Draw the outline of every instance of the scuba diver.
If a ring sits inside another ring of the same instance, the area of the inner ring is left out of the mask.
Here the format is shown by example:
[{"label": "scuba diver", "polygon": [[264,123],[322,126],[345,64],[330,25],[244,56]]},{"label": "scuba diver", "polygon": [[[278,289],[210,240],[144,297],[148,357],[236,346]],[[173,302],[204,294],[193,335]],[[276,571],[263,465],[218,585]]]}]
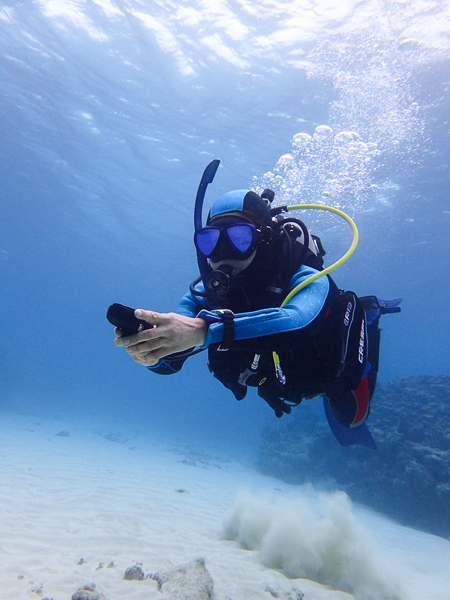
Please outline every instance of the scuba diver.
[{"label": "scuba diver", "polygon": [[[208,165],[200,184],[196,202],[194,243],[196,247],[200,273],[173,313],[160,313],[138,309],[134,314],[141,324],[137,333],[127,336],[121,328],[116,329],[115,345],[124,347],[134,361],[159,374],[171,374],[179,372],[187,358],[203,349],[208,349],[208,369],[241,402],[250,387],[256,388],[258,394],[273,410],[277,418],[288,413],[305,399],[323,396],[326,416],[333,432],[342,446],[357,443],[374,447],[374,442],[365,424],[377,378],[380,338],[379,319],[381,314],[400,311],[401,298],[386,301],[373,296],[358,298],[354,292],[340,290],[328,273],[341,261],[324,270],[324,249],[319,238],[311,234],[301,220],[287,215],[289,209],[307,207],[325,209],[320,205],[273,206],[274,191],[266,190],[260,195],[250,190],[234,190],[226,193],[214,202],[208,214],[206,225],[202,226],[202,210],[206,187],[212,180],[219,164],[217,160]],[[357,230],[350,218],[336,209],[325,207],[344,216],[352,226],[354,235],[352,253],[357,243]]]}]

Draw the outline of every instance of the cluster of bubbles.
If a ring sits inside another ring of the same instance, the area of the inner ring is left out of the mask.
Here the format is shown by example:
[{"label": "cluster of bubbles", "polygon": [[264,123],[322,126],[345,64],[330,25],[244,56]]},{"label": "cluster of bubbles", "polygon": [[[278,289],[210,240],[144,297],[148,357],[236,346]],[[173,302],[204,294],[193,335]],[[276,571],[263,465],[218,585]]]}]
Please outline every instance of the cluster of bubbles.
[{"label": "cluster of bubbles", "polygon": [[330,89],[329,124],[316,127],[312,134],[302,132],[294,135],[290,151],[279,158],[273,170],[253,179],[252,186],[260,191],[266,187],[274,189],[278,201],[285,203],[311,202],[326,203],[351,212],[371,207],[371,202],[383,201],[386,190],[399,189],[401,184],[420,162],[427,144],[422,107],[417,100],[421,93],[417,75],[426,62],[426,53],[417,40],[397,40],[372,36],[346,35],[321,41],[309,54],[307,71],[309,77]]},{"label": "cluster of bubbles", "polygon": [[330,107],[330,126],[345,129],[356,129],[364,139],[377,143],[380,150],[392,159],[400,153],[412,155],[424,141],[424,125],[419,102],[423,94],[421,83],[421,71],[429,69],[429,63],[437,57],[417,40],[411,38],[399,40],[396,36],[377,34],[353,34],[324,41],[316,46],[310,57],[309,76],[318,80],[331,82],[336,98]]},{"label": "cluster of bubbles", "polygon": [[288,203],[313,202],[333,205],[338,208],[348,208],[349,204],[356,208],[363,202],[371,185],[371,177],[374,165],[379,155],[377,144],[364,142],[355,131],[343,131],[336,133],[329,126],[321,125],[316,128],[313,135],[299,133],[294,136],[290,152],[280,157],[274,169],[253,180],[253,185],[260,191],[266,187],[275,190],[277,201],[283,204]]}]

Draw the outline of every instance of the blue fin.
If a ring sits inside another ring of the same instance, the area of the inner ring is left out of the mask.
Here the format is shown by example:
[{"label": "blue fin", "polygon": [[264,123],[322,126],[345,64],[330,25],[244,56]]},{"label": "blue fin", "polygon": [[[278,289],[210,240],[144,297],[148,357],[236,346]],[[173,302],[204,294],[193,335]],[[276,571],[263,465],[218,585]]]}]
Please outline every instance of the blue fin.
[{"label": "blue fin", "polygon": [[338,422],[332,411],[327,398],[323,396],[325,413],[328,423],[332,432],[341,446],[361,445],[369,448],[376,449],[376,444],[366,424],[364,424],[357,428],[349,428],[345,427]]},{"label": "blue fin", "polygon": [[387,300],[386,299],[378,298],[379,304],[380,304],[381,314],[385,314],[392,313],[401,312],[401,308],[399,306],[403,299],[402,297],[397,297]]},{"label": "blue fin", "polygon": [[383,314],[402,312],[399,306],[403,299],[402,297],[397,297],[387,300],[373,295],[359,298],[366,312],[368,324],[369,325]]}]

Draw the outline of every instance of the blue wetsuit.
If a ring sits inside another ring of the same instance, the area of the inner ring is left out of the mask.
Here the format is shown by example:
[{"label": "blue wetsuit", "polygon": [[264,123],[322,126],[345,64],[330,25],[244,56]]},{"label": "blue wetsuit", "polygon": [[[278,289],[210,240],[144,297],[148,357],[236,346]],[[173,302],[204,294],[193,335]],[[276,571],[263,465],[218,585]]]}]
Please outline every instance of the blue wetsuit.
[{"label": "blue wetsuit", "polygon": [[[290,280],[287,288],[265,296],[268,307],[242,312],[236,312],[234,316],[234,340],[228,351],[222,351],[220,345],[223,340],[224,324],[220,315],[209,307],[207,298],[188,292],[179,303],[176,312],[189,317],[203,318],[209,327],[203,348],[208,348],[208,366],[213,375],[240,400],[244,398],[249,386],[258,387],[258,393],[274,410],[277,416],[290,412],[290,403],[298,404],[303,398],[326,395],[341,423],[350,426],[364,422],[367,417],[375,385],[378,366],[379,339],[378,318],[368,324],[365,311],[353,292],[341,292],[329,276],[322,277],[305,287],[282,308],[278,307],[284,297],[301,282],[318,272],[312,267],[301,265]],[[161,374],[171,374],[180,371],[186,358],[173,354],[161,360],[148,370]],[[285,380],[284,385],[277,377],[272,355],[273,351],[278,353]],[[353,309],[350,328],[343,325],[347,320],[345,312],[351,304]],[[368,351],[368,337],[373,343]],[[361,339],[365,344],[361,355]],[[197,289],[204,290],[200,283]],[[257,367],[252,369],[257,358]]]},{"label": "blue wetsuit", "polygon": [[[235,340],[244,340],[282,333],[295,332],[302,335],[320,314],[326,302],[330,289],[330,283],[326,277],[322,277],[302,290],[296,295],[282,308],[269,308],[235,315]],[[203,348],[208,347],[212,344],[222,342],[223,324],[219,322],[217,314],[202,308],[197,316],[205,319],[208,324],[208,332]],[[289,287],[289,292],[309,277],[317,273],[315,269],[302,265],[291,280]],[[180,302],[177,312],[190,316],[194,316],[192,311],[189,315],[190,304],[194,296],[189,292]],[[188,309],[186,313],[178,310]]]},{"label": "blue wetsuit", "polygon": [[[234,314],[234,337],[236,342],[271,336],[275,336],[277,348],[283,347],[283,336],[286,336],[286,343],[292,346],[292,338],[296,339],[298,343],[307,338],[318,325],[317,321],[322,314],[330,295],[331,286],[329,278],[322,277],[306,287],[297,294],[282,308],[276,307]],[[219,315],[215,312],[208,310],[207,299],[193,294],[189,291],[181,300],[175,312],[184,316],[202,318],[206,321],[208,328],[207,336],[202,348],[207,348],[214,344],[219,344],[222,340],[224,326]],[[289,286],[289,292],[309,277],[317,273],[315,269],[302,264],[291,280]],[[172,363],[181,361],[167,359],[163,359],[156,365],[148,369],[161,373],[165,372],[172,373],[178,370]],[[268,340],[260,340],[261,350],[267,348]],[[203,291],[203,285],[199,284],[198,290]]]},{"label": "blue wetsuit", "polygon": [[[228,352],[221,351],[220,345],[223,340],[224,325],[217,313],[209,309],[207,299],[188,292],[179,303],[176,312],[185,316],[203,318],[209,327],[203,348],[208,348],[208,365],[211,372],[241,401],[245,396],[249,385],[257,387],[259,395],[273,408],[278,416],[289,411],[281,398],[298,404],[304,397],[312,397],[325,393],[328,381],[334,377],[333,369],[337,363],[341,345],[332,332],[333,318],[339,293],[331,278],[324,276],[307,286],[292,298],[283,308],[278,307],[286,295],[300,283],[319,271],[302,264],[290,280],[287,288],[264,298],[270,307],[250,311],[234,313],[234,341]],[[180,370],[185,359],[172,354],[148,370],[162,374],[171,374]],[[279,356],[287,384],[283,385],[277,380],[272,354],[274,350]],[[258,355],[258,368],[254,371],[249,370],[254,360]],[[201,283],[198,288],[203,291]]]}]

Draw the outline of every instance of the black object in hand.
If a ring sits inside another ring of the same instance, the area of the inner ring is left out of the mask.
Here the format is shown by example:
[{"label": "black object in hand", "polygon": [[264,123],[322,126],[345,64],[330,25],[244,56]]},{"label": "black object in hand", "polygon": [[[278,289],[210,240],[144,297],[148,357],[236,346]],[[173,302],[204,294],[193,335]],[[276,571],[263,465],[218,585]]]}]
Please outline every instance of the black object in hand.
[{"label": "black object in hand", "polygon": [[134,309],[117,303],[115,303],[109,306],[106,316],[109,322],[122,331],[122,335],[125,336],[133,335],[144,329],[149,329],[153,327],[153,325],[141,319],[136,318],[134,314]]}]

